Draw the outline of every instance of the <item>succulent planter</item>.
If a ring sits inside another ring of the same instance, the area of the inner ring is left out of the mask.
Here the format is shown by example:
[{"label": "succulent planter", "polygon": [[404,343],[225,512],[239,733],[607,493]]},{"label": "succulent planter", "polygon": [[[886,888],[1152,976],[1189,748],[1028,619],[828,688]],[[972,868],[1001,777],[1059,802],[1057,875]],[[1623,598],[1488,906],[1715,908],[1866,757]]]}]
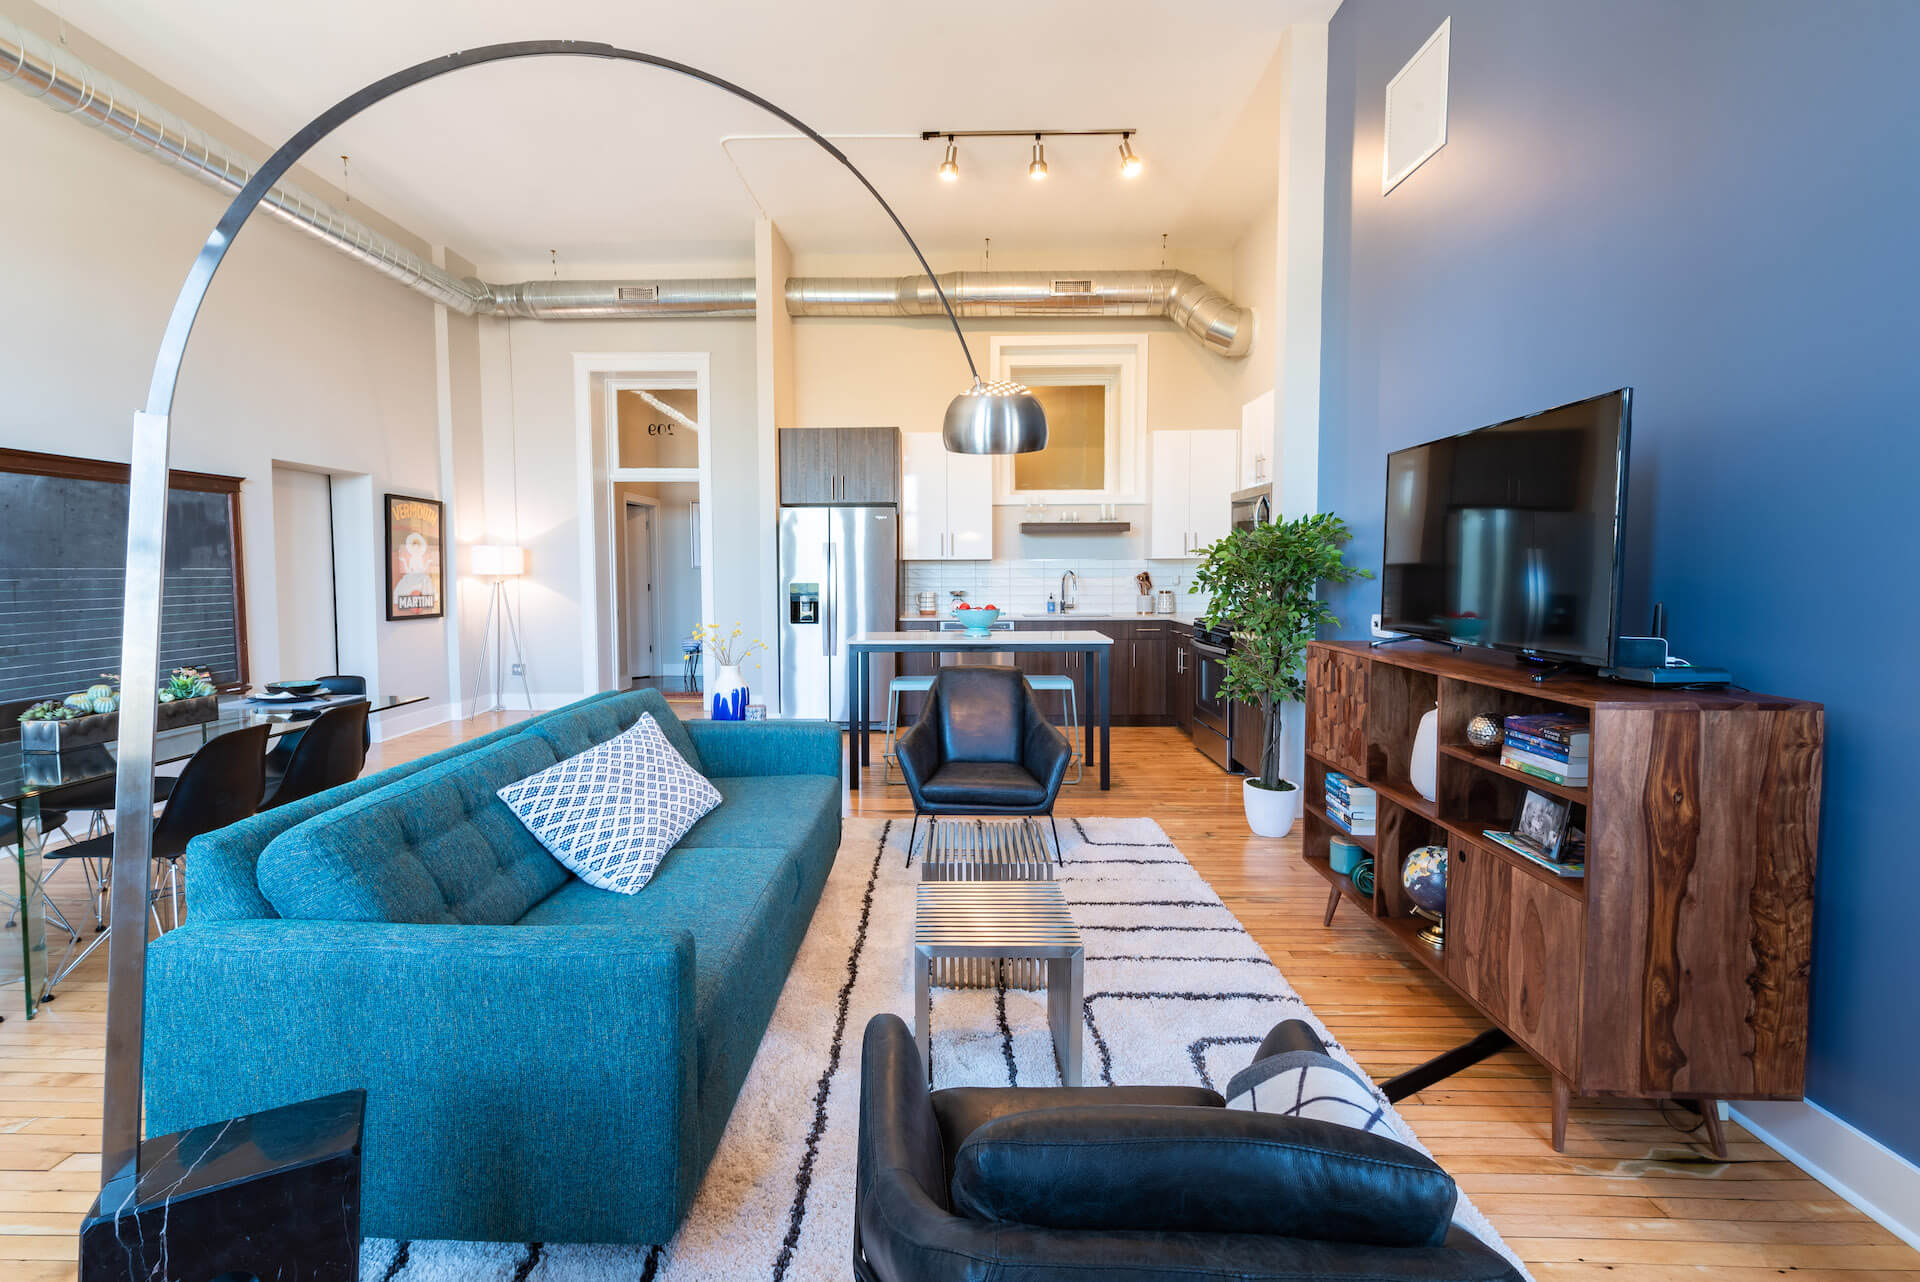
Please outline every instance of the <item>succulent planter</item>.
[{"label": "succulent planter", "polygon": [[112,742],[117,738],[119,716],[117,712],[91,715],[60,721],[24,721],[20,723],[22,751],[32,753],[59,753],[81,747]]},{"label": "succulent planter", "polygon": [[218,716],[218,695],[209,695],[163,703],[158,704],[157,727],[162,730],[215,721]]}]

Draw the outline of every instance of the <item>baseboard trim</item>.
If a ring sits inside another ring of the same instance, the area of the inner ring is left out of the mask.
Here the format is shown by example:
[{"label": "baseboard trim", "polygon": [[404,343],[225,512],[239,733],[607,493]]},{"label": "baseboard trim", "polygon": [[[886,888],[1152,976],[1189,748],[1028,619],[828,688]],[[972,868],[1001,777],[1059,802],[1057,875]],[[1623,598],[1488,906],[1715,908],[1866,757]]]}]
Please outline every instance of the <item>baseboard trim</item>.
[{"label": "baseboard trim", "polygon": [[1920,1167],[1844,1120],[1809,1101],[1750,1101],[1729,1105],[1731,1116],[1755,1135],[1914,1248],[1920,1249]]},{"label": "baseboard trim", "polygon": [[427,703],[399,708],[369,718],[371,740],[376,743],[382,743],[424,729],[458,719],[459,705]]}]

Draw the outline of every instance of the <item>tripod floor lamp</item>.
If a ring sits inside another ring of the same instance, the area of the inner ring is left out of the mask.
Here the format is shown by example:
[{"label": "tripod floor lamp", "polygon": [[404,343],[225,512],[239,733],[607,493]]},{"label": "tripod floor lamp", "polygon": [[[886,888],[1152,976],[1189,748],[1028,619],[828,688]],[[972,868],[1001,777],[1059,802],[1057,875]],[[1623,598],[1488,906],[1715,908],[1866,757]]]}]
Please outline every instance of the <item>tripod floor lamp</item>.
[{"label": "tripod floor lamp", "polygon": [[479,661],[476,669],[473,703],[474,712],[480,711],[481,694],[486,682],[491,654],[493,708],[503,708],[508,644],[512,647],[511,674],[519,677],[529,712],[533,706],[512,598],[507,589],[508,581],[524,575],[526,568],[525,548],[511,545],[474,545],[467,550],[467,569],[470,574],[488,581],[491,589]]}]

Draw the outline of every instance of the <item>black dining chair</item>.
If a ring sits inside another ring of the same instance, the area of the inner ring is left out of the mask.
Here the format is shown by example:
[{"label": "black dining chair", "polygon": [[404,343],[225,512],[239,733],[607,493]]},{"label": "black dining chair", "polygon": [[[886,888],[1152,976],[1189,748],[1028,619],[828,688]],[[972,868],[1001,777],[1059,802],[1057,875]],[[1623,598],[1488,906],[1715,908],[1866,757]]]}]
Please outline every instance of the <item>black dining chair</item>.
[{"label": "black dining chair", "polygon": [[[368,694],[368,683],[364,676],[335,674],[316,678],[324,691],[331,696],[357,696],[365,700]],[[286,732],[275,741],[268,755],[269,774],[286,772],[294,750],[306,732],[306,728]],[[370,721],[362,725],[362,752],[370,749]]]},{"label": "black dining chair", "polygon": [[[965,665],[940,669],[917,722],[897,738],[895,752],[915,809],[907,856],[911,860],[919,816],[995,816],[1052,819],[1052,813],[1072,752],[1070,742],[1046,716],[1021,672],[1009,666]],[[1054,827],[1055,856],[1060,842]]]},{"label": "black dining chair", "polygon": [[[46,805],[43,793],[39,811],[38,830],[43,840],[50,833],[60,831],[72,842],[71,834],[64,831],[70,817],[66,812]],[[17,812],[11,807],[0,807],[0,849],[18,847],[21,836]],[[42,879],[40,892],[46,911],[77,942],[81,937],[52,899],[47,889],[47,881],[56,869],[50,869]],[[10,928],[19,913],[21,905],[18,899],[9,897],[11,908],[5,925]],[[91,868],[91,864],[83,864],[83,868]],[[93,884],[89,878],[90,893]]]},{"label": "black dining chair", "polygon": [[259,809],[270,809],[349,782],[358,777],[367,757],[366,737],[369,706],[365,701],[326,710],[303,730],[282,767],[269,752],[265,762],[265,797]]},{"label": "black dining chair", "polygon": [[[256,814],[264,795],[265,751],[270,727],[263,723],[217,735],[199,748],[176,779],[153,830],[151,854],[156,866],[150,904],[158,925],[159,876],[164,869],[171,906],[172,925],[179,925],[179,865],[190,839]],[[44,853],[47,860],[93,859],[111,861],[113,834],[107,833]]]}]

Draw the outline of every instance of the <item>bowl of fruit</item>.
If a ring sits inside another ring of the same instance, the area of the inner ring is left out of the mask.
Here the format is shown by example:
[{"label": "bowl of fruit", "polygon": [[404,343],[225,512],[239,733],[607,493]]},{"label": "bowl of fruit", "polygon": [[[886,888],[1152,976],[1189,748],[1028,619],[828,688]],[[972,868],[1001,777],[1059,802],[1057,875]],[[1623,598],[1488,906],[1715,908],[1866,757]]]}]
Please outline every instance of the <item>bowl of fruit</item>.
[{"label": "bowl of fruit", "polygon": [[964,601],[954,607],[953,615],[956,620],[962,623],[965,636],[983,638],[989,636],[1002,611],[993,604],[977,606]]}]

